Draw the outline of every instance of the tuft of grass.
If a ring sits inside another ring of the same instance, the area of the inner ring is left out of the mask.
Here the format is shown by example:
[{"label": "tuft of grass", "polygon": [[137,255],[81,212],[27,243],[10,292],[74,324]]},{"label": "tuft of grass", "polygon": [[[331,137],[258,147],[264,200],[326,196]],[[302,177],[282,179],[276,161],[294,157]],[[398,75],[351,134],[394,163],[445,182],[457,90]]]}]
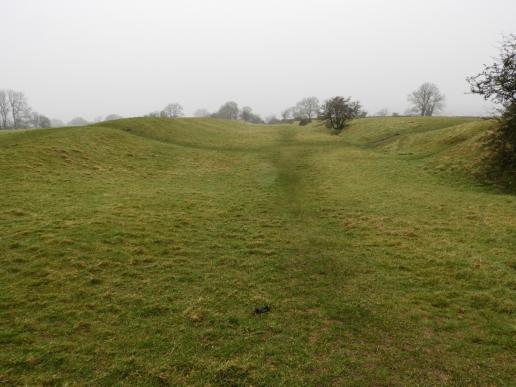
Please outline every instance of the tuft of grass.
[{"label": "tuft of grass", "polygon": [[[210,119],[126,119],[87,127],[1,133],[0,138],[0,178],[3,196],[0,205],[0,382],[8,384],[61,384],[330,385],[511,385],[515,372],[516,198],[479,185],[468,177],[478,154],[478,140],[491,123],[467,118],[406,118],[358,119],[338,136],[332,136],[318,124],[302,127],[294,125],[265,126]],[[269,313],[254,315],[255,306],[272,305]]]}]

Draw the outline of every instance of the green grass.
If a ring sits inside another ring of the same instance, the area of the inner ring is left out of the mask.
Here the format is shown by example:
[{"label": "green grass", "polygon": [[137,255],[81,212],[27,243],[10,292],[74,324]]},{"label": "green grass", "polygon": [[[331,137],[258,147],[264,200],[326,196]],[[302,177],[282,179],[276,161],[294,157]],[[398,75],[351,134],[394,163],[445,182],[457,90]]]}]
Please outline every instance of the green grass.
[{"label": "green grass", "polygon": [[[209,119],[127,119],[88,127],[0,133],[0,383],[11,384],[244,385],[512,385],[515,379],[516,198],[477,184],[467,173],[478,157],[478,140],[492,122],[458,118],[384,118],[358,120],[337,137],[320,126],[263,126]],[[254,307],[269,303],[271,312],[255,317]]]}]

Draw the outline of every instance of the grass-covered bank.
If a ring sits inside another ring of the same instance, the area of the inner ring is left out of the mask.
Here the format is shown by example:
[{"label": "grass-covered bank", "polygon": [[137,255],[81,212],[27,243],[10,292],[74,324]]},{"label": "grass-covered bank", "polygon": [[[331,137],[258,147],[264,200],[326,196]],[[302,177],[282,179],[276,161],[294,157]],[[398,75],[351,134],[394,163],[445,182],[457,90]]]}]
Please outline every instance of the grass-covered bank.
[{"label": "grass-covered bank", "polygon": [[[178,384],[389,384],[510,384],[514,378],[516,198],[477,185],[462,172],[475,163],[475,142],[490,122],[458,118],[385,118],[358,120],[339,136],[330,136],[323,127],[263,126],[208,119],[140,119],[115,121],[91,127],[0,134],[0,174],[2,189],[0,208],[0,381],[9,384],[75,383]],[[251,314],[255,306],[271,304],[271,312],[260,316]]]}]

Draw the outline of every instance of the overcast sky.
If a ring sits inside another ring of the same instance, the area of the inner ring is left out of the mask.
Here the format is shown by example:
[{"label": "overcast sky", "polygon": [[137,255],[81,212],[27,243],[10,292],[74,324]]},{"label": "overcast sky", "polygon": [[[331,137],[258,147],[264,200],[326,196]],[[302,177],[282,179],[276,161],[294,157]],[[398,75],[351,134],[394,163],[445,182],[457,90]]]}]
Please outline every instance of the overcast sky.
[{"label": "overcast sky", "polygon": [[261,115],[277,114],[303,97],[313,95],[323,99],[336,95],[350,96],[360,100],[370,114],[387,107],[391,112],[403,112],[407,107],[406,95],[426,80],[436,83],[447,98],[446,115],[477,115],[489,113],[490,107],[477,96],[466,95],[468,88],[464,77],[480,72],[482,64],[491,62],[503,34],[516,33],[516,0],[439,0],[425,1],[403,0],[161,0],[0,0],[0,89],[10,88],[23,91],[34,109],[53,118],[68,120],[78,115],[88,119],[113,113],[130,117],[161,109],[169,102],[180,102],[190,115],[199,107],[214,111],[225,101],[232,100],[251,107]]}]

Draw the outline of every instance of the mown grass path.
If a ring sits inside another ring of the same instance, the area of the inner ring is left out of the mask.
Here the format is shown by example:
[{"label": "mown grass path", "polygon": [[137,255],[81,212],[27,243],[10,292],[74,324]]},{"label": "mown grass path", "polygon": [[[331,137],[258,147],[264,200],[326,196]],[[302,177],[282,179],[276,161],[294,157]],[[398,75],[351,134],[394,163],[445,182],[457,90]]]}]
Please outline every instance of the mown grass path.
[{"label": "mown grass path", "polygon": [[[123,120],[102,126],[0,135],[0,157],[3,194],[0,209],[0,381],[9,384],[77,384],[318,385],[486,385],[509,385],[514,379],[514,312],[516,237],[516,198],[473,185],[471,181],[434,171],[441,161],[430,157],[430,152],[443,154],[470,130],[477,134],[480,126],[463,119],[435,119],[363,120],[340,136],[330,136],[324,129],[292,126],[262,127],[215,120]],[[251,311],[266,303],[272,311],[256,317]]]}]

